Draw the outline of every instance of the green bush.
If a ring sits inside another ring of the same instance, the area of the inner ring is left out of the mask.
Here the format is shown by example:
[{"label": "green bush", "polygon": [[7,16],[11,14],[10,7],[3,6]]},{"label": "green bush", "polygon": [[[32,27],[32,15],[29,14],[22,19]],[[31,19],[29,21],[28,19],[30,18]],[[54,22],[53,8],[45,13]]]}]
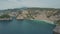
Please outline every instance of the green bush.
[{"label": "green bush", "polygon": [[1,15],[0,18],[9,18],[11,17],[7,14],[3,14],[5,15]]},{"label": "green bush", "polygon": [[57,21],[55,22],[60,25],[60,20],[59,20]]}]

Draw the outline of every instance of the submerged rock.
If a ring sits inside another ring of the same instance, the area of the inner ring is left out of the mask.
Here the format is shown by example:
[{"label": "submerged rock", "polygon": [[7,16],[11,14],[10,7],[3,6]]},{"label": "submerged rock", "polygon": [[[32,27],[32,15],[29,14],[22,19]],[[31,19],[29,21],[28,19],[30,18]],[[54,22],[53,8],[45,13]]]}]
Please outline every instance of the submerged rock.
[{"label": "submerged rock", "polygon": [[53,33],[56,34],[60,34],[60,26],[58,25],[53,29]]}]

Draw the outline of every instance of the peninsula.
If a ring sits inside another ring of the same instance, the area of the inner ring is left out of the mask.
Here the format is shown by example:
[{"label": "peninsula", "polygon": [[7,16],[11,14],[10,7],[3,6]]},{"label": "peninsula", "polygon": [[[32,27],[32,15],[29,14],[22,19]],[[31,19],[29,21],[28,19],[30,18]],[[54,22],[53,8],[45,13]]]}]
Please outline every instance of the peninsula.
[{"label": "peninsula", "polygon": [[9,16],[11,15],[5,14],[1,15],[0,16],[0,20],[11,20],[13,19]]}]

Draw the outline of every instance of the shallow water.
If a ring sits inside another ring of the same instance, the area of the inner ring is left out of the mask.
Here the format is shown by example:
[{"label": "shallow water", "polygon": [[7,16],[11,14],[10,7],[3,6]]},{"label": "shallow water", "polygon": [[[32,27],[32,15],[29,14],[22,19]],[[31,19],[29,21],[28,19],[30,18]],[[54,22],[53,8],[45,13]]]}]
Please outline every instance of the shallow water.
[{"label": "shallow water", "polygon": [[32,20],[34,21],[28,20],[14,20],[10,21],[0,21],[0,34],[53,34],[53,33],[52,29],[56,26],[55,25],[49,24],[42,21],[36,21]]}]

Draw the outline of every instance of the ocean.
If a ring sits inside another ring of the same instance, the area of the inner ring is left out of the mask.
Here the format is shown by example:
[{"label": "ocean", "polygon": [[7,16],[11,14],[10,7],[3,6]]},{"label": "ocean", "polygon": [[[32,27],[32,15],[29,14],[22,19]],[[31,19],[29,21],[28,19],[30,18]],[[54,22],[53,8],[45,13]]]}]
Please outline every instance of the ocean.
[{"label": "ocean", "polygon": [[45,22],[46,21],[42,21],[30,20],[18,20],[14,19],[10,21],[5,21],[7,20],[3,21],[0,21],[0,34],[53,34],[53,28],[56,26],[54,24],[50,24]]}]

